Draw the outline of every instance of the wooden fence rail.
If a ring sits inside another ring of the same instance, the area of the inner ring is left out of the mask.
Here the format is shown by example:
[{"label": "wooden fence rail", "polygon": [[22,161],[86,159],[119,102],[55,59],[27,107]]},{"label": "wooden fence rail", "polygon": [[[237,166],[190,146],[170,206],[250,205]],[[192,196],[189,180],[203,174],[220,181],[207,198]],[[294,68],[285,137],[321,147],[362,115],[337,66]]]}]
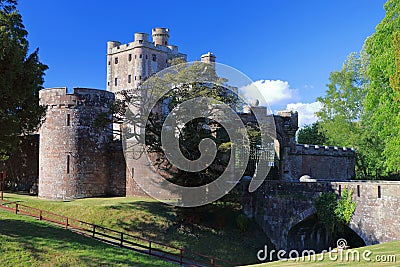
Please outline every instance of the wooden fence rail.
[{"label": "wooden fence rail", "polygon": [[92,238],[124,248],[154,256],[186,266],[209,266],[214,267],[233,266],[237,265],[228,261],[213,257],[194,252],[186,249],[173,247],[157,242],[105,227],[98,225],[71,218],[51,212],[32,207],[15,202],[9,202],[4,200],[0,200],[0,209],[10,211],[16,214],[29,216],[58,225],[62,226],[65,228]]}]

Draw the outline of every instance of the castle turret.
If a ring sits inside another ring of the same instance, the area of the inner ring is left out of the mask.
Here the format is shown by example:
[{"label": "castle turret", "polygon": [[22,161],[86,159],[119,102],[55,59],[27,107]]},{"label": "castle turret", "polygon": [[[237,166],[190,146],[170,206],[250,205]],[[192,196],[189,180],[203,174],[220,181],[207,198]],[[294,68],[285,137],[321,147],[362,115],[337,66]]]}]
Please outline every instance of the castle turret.
[{"label": "castle turret", "polygon": [[134,41],[137,42],[141,43],[148,42],[148,34],[146,33],[135,33],[134,36]]},{"label": "castle turret", "polygon": [[101,127],[96,127],[95,122],[98,115],[106,113],[110,105],[114,100],[114,94],[103,90],[80,88],[75,88],[73,94],[68,94],[66,88],[52,88],[39,91],[40,104],[47,106],[46,119],[40,129],[39,156],[39,197],[51,199],[70,199],[106,195],[108,188],[109,172],[107,158],[107,145],[112,138],[111,126]]},{"label": "castle turret", "polygon": [[169,29],[165,28],[154,28],[153,27],[152,32],[153,43],[156,45],[168,46],[169,33]]},{"label": "castle turret", "polygon": [[207,63],[212,64],[210,63],[215,63],[216,61],[216,57],[213,53],[209,52],[207,53],[202,55],[201,58],[201,62]]}]

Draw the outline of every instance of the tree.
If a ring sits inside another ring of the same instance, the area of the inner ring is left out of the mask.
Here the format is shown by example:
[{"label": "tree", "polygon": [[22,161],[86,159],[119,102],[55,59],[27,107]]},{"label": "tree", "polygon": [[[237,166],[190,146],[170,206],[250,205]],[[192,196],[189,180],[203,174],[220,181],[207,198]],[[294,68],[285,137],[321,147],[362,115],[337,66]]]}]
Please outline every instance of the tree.
[{"label": "tree", "polygon": [[315,122],[315,123],[308,125],[305,126],[298,131],[297,138],[297,142],[301,144],[308,144],[325,145],[326,143],[326,139],[325,135],[320,127],[318,122]]},{"label": "tree", "polygon": [[[209,183],[219,176],[222,170],[220,166],[226,166],[229,156],[231,143],[228,134],[219,123],[206,117],[198,118],[194,119],[187,123],[180,129],[179,136],[179,145],[183,155],[188,159],[193,161],[197,159],[201,156],[198,148],[200,141],[206,138],[213,140],[217,146],[218,150],[216,158],[210,167],[198,172],[190,172],[176,168],[168,162],[161,145],[161,130],[166,118],[165,115],[170,113],[182,103],[195,97],[208,97],[224,103],[235,109],[239,102],[239,100],[236,95],[231,93],[227,87],[220,85],[226,83],[225,79],[218,77],[214,69],[210,65],[202,63],[195,63],[191,65],[183,64],[178,61],[176,67],[176,72],[165,75],[162,81],[154,77],[151,78],[149,89],[145,83],[139,91],[147,91],[152,90],[152,95],[158,95],[154,91],[156,86],[164,87],[165,83],[177,85],[161,98],[157,107],[150,113],[146,127],[146,143],[149,152],[158,154],[156,162],[160,166],[170,175],[169,179],[177,184],[185,186],[197,186]],[[180,105],[179,110],[180,114],[186,114],[190,112]],[[210,115],[215,112],[215,108],[211,106],[205,113]],[[160,113],[160,105],[164,111],[164,115]],[[143,102],[143,93],[138,100]],[[197,82],[187,83],[188,80]]]},{"label": "tree", "polygon": [[366,40],[365,45],[370,61],[367,72],[370,82],[366,95],[365,104],[365,118],[370,122],[372,132],[383,142],[383,151],[381,155],[384,159],[383,166],[386,173],[391,174],[400,172],[399,148],[400,142],[400,118],[400,106],[398,100],[399,95],[397,74],[399,70],[399,53],[398,32],[400,28],[400,4],[398,0],[388,0],[384,6],[386,13],[382,21],[377,25],[375,33]]},{"label": "tree", "polygon": [[335,71],[330,74],[328,88],[325,96],[317,98],[322,104],[322,108],[318,113],[320,131],[324,133],[327,143],[347,147],[352,147],[356,148],[356,172],[357,178],[367,179],[378,178],[382,173],[383,160],[380,156],[383,150],[381,140],[374,132],[370,125],[368,116],[365,115],[364,101],[369,85],[369,80],[366,71],[369,63],[367,54],[362,50],[359,54],[353,53],[348,56],[340,71]]},{"label": "tree", "polygon": [[45,113],[45,107],[39,105],[39,90],[42,89],[44,71],[47,69],[47,66],[39,62],[37,49],[32,54],[28,54],[28,49],[27,32],[22,22],[22,18],[16,7],[18,1],[14,0],[0,0],[0,93],[1,97],[0,114],[0,159],[5,160],[18,146],[20,137],[36,130]]}]

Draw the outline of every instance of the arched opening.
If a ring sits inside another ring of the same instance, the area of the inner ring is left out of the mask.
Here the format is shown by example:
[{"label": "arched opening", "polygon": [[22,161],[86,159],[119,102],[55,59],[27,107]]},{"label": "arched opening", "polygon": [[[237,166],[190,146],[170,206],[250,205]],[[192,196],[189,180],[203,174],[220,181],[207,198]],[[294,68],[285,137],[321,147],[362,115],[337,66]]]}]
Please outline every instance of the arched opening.
[{"label": "arched opening", "polygon": [[309,216],[303,220],[292,227],[289,231],[287,239],[287,242],[289,250],[295,249],[299,251],[308,250],[312,250],[319,252],[326,250],[332,249],[337,247],[337,243],[336,243],[339,238],[343,238],[347,241],[347,245],[351,248],[361,247],[366,245],[362,238],[350,228],[347,226],[343,226],[341,230],[331,233],[327,230],[322,222],[318,218],[316,214],[314,214]]}]

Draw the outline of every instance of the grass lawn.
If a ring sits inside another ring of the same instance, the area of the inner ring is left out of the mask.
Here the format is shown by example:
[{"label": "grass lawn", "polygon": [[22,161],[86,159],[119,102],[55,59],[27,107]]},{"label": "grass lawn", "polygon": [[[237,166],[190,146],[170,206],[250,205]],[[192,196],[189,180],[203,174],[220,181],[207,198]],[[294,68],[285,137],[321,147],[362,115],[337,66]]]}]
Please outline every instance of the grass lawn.
[{"label": "grass lawn", "polygon": [[[311,261],[306,258],[303,261],[301,258],[284,261],[278,261],[264,264],[250,265],[253,267],[259,267],[263,266],[268,267],[297,266],[303,266],[307,264],[314,266],[373,266],[400,266],[400,240],[388,243],[370,246],[363,247],[355,249],[343,250],[345,251],[335,253],[333,252],[330,258],[328,254],[324,254],[323,260],[318,260],[322,258],[321,254],[317,255],[316,258],[311,258]],[[359,255],[359,259],[355,256],[352,255]],[[365,257],[362,257],[364,253]],[[367,253],[369,251],[372,253]]]},{"label": "grass lawn", "polygon": [[5,198],[10,201],[17,201],[23,204],[43,209],[74,218],[114,229],[128,232],[132,234],[164,243],[171,246],[186,248],[195,252],[223,259],[242,264],[253,264],[258,262],[256,253],[266,245],[270,245],[269,240],[258,226],[251,220],[246,234],[242,234],[236,225],[235,217],[240,211],[230,210],[226,221],[222,222],[223,227],[218,227],[214,224],[206,222],[215,221],[215,218],[205,218],[205,222],[189,225],[177,223],[174,208],[149,198],[127,198],[123,197],[103,198],[91,198],[67,201],[54,201],[42,200],[36,197],[24,195],[6,193]]},{"label": "grass lawn", "polygon": [[69,231],[41,222],[29,217],[16,215],[12,213],[0,210],[0,265],[5,266],[110,266],[176,266],[176,265],[157,258],[125,249],[121,249]]}]

